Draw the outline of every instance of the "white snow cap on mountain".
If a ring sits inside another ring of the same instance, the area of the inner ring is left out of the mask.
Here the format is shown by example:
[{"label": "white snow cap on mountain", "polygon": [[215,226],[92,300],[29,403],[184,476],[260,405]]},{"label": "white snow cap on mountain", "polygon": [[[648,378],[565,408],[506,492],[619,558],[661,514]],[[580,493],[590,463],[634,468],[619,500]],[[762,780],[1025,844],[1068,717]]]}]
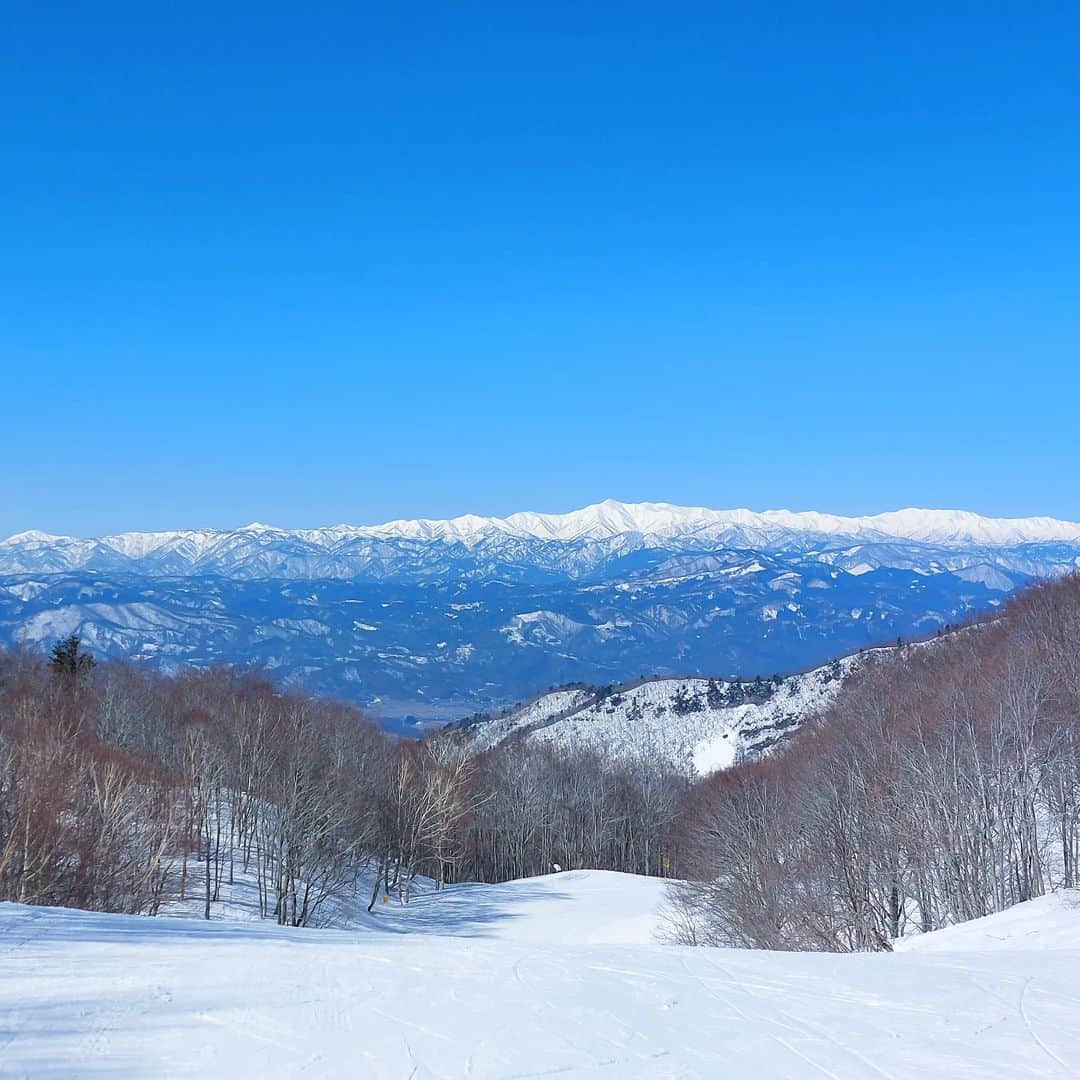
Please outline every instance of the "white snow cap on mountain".
[{"label": "white snow cap on mountain", "polygon": [[501,518],[469,514],[445,520],[397,520],[374,526],[342,527],[316,532],[351,533],[358,536],[401,537],[467,542],[498,534],[527,538],[568,541],[605,538],[628,533],[664,536],[695,534],[707,536],[737,529],[766,534],[786,531],[876,539],[904,539],[945,544],[975,543],[1009,545],[1030,542],[1080,539],[1080,524],[1043,517],[1008,519],[987,518],[967,511],[919,509],[912,508],[865,517],[847,517],[810,511],[771,510],[758,513],[745,508],[724,510],[682,506],[661,502],[625,503],[610,499],[563,514],[520,512]]},{"label": "white snow cap on mountain", "polygon": [[[978,544],[1006,547],[1025,543],[1080,540],[1080,524],[1047,517],[989,518],[968,511],[911,508],[869,516],[849,517],[809,511],[770,510],[758,513],[747,509],[714,510],[702,507],[686,507],[660,502],[625,503],[610,499],[563,514],[521,512],[502,518],[468,514],[445,520],[396,520],[372,526],[337,526],[307,530],[286,530],[260,524],[250,524],[232,533],[289,536],[327,546],[358,537],[397,538],[473,543],[488,537],[505,536],[559,541],[598,540],[629,533],[657,536],[696,535],[706,539],[732,533],[771,535],[794,532],[872,540],[909,540],[946,546]],[[226,529],[152,533],[128,533],[102,538],[102,542],[123,554],[143,554],[181,540],[197,548],[208,547],[230,534]],[[73,539],[29,531],[9,538],[4,545],[61,543]]]},{"label": "white snow cap on mountain", "polygon": [[69,539],[62,536],[46,533],[39,530],[28,530],[10,536],[4,540],[0,541],[0,546],[8,546],[52,543]]}]

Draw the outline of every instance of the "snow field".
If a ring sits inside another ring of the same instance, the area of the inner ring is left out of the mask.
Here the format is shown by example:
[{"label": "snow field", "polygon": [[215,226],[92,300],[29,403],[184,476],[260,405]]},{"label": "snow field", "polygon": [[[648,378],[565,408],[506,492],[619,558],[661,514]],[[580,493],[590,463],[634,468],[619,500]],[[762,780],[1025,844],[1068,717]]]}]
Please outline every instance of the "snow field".
[{"label": "snow field", "polygon": [[899,954],[839,956],[670,947],[653,942],[663,885],[625,875],[581,871],[495,886],[464,886],[422,895],[414,906],[386,909],[354,930],[290,930],[263,923],[121,916],[0,904],[0,1076],[295,1076],[396,1078],[527,1077],[1062,1077],[1076,1075],[1080,1062],[1080,912],[1073,897],[1061,894],[912,942]]}]

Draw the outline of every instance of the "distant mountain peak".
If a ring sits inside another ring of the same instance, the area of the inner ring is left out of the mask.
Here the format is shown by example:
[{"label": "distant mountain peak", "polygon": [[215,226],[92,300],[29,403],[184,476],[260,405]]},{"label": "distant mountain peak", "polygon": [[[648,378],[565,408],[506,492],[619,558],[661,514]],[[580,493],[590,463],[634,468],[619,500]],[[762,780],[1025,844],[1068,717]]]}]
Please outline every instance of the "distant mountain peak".
[{"label": "distant mountain peak", "polygon": [[0,541],[0,546],[14,546],[22,544],[36,544],[58,542],[68,538],[36,530],[27,530],[10,536],[4,540]]},{"label": "distant mountain peak", "polygon": [[898,539],[937,543],[975,543],[1007,546],[1022,543],[1080,539],[1080,524],[1047,517],[992,518],[961,510],[911,508],[869,516],[851,517],[812,511],[769,510],[758,512],[743,508],[719,510],[660,502],[628,503],[609,499],[562,514],[519,512],[504,518],[466,515],[446,520],[406,520],[355,529],[358,534],[454,539],[470,539],[498,533],[544,540],[600,539],[628,533],[672,536],[699,532],[718,533],[732,528],[764,533],[783,531],[869,539]]},{"label": "distant mountain peak", "polygon": [[767,510],[759,513],[745,508],[718,510],[701,507],[686,507],[664,502],[626,503],[610,499],[559,515],[524,511],[503,518],[468,515],[444,521],[397,521],[356,531],[393,535],[465,538],[500,532],[512,535],[551,540],[600,539],[626,533],[649,535],[678,535],[695,532],[746,529],[765,533],[778,530],[879,539],[887,538],[939,543],[976,543],[1001,544],[1080,539],[1080,524],[1044,517],[1007,519],[983,517],[970,511],[910,508],[871,516],[849,517],[812,511]]},{"label": "distant mountain peak", "polygon": [[[867,516],[851,517],[812,511],[769,510],[758,512],[743,508],[720,510],[658,502],[630,503],[607,499],[566,513],[517,512],[504,518],[467,514],[449,519],[399,519],[375,525],[346,525],[304,530],[287,530],[256,522],[234,530],[189,530],[170,532],[131,532],[100,538],[100,542],[119,552],[143,554],[180,541],[200,549],[208,548],[232,535],[270,535],[298,539],[325,549],[357,538],[400,539],[472,544],[485,539],[503,537],[562,542],[602,540],[625,534],[674,537],[695,535],[720,542],[749,535],[755,542],[784,534],[807,534],[863,540],[900,540],[948,546],[975,544],[1006,547],[1029,543],[1080,540],[1080,524],[1044,516],[1021,518],[993,518],[962,510],[909,508]],[[5,547],[85,542],[30,530],[2,541]]]}]

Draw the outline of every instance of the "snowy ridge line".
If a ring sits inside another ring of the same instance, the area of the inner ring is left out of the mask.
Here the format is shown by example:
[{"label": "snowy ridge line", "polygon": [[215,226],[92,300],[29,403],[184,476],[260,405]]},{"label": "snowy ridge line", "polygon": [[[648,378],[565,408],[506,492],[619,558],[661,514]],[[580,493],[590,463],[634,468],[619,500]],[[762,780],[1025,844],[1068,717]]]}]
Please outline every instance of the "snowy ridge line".
[{"label": "snowy ridge line", "polygon": [[705,775],[736,763],[742,757],[761,757],[830,702],[845,680],[858,668],[863,653],[787,678],[721,681],[702,677],[637,679],[620,686],[554,691],[528,704],[484,720],[465,722],[456,728],[477,752],[536,741],[555,747],[596,752],[609,759],[629,763],[644,758],[661,763],[687,776]]},{"label": "snowy ridge line", "polygon": [[903,540],[948,546],[976,543],[1008,547],[1029,543],[1080,540],[1080,524],[1043,516],[1020,518],[992,518],[961,510],[910,508],[873,515],[852,517],[809,511],[769,510],[758,513],[744,508],[720,510],[658,502],[624,503],[611,499],[563,514],[520,512],[504,518],[468,514],[450,519],[401,519],[374,525],[341,525],[311,529],[283,529],[255,522],[237,529],[195,529],[154,532],[126,532],[93,539],[50,534],[32,529],[0,540],[0,547],[50,548],[100,544],[121,555],[137,560],[163,551],[177,552],[194,559],[232,538],[263,544],[290,539],[330,551],[357,539],[403,539],[470,543],[489,538],[516,538],[560,542],[606,539],[625,534],[712,539],[749,533],[768,538],[794,533],[868,540]]},{"label": "snowy ridge line", "polygon": [[[602,689],[595,687],[583,688],[579,692],[587,695],[585,699],[575,704],[569,705],[551,714],[545,714],[535,720],[516,728],[507,736],[507,740],[512,739],[522,740],[541,729],[571,718],[599,704],[602,699]],[[510,707],[506,717],[509,718],[532,706],[540,704],[547,698],[555,694],[569,691],[565,689],[557,689],[553,691],[539,694],[522,705]],[[474,722],[472,726],[476,726],[501,718],[497,715],[486,715]],[[619,694],[622,688],[617,686],[611,693]]]},{"label": "snowy ridge line", "polygon": [[[843,655],[826,663],[782,675],[730,677],[651,675],[605,686],[570,685],[554,689],[503,710],[474,716],[447,725],[447,731],[458,733],[478,752],[537,741],[556,748],[596,752],[611,760],[629,763],[645,758],[664,764],[688,777],[705,776],[744,760],[765,757],[831,703],[844,684],[872,658],[902,649],[931,647],[941,639],[935,635],[894,645],[881,645]],[[984,624],[976,623],[949,632],[963,634]]]},{"label": "snowy ridge line", "polygon": [[[893,644],[881,644],[840,655],[824,663],[773,672],[766,676],[758,673],[754,676],[703,674],[649,674],[607,685],[588,684],[576,682],[551,687],[503,708],[483,712],[447,723],[446,729],[470,730],[517,715],[555,695],[576,693],[588,695],[579,703],[573,704],[528,725],[515,729],[514,736],[527,736],[544,727],[573,717],[588,710],[609,697],[625,695],[643,686],[661,683],[715,683],[721,686],[744,685],[753,683],[756,677],[782,681],[813,674],[839,665],[846,666],[869,656],[888,653],[898,647]],[[936,633],[905,639],[900,647],[914,647],[928,644],[938,639]],[[950,629],[949,634],[958,634],[983,623],[979,622]],[[997,615],[989,615],[984,622],[996,622]]]}]

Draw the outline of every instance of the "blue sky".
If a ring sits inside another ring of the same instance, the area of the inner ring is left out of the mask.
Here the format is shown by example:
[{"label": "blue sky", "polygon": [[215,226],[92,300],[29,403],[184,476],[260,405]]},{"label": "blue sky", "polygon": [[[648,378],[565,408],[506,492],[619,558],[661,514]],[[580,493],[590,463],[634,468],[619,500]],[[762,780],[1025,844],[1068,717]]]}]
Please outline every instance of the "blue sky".
[{"label": "blue sky", "polygon": [[5,394],[0,437],[0,534],[33,527],[76,533],[265,521],[290,526],[527,509],[564,510],[606,497],[863,513],[916,504],[1080,518],[1080,295],[1080,75],[1074,57],[1080,18],[1068,4],[426,4],[240,7],[52,4],[8,8],[0,78],[0,363]]}]

